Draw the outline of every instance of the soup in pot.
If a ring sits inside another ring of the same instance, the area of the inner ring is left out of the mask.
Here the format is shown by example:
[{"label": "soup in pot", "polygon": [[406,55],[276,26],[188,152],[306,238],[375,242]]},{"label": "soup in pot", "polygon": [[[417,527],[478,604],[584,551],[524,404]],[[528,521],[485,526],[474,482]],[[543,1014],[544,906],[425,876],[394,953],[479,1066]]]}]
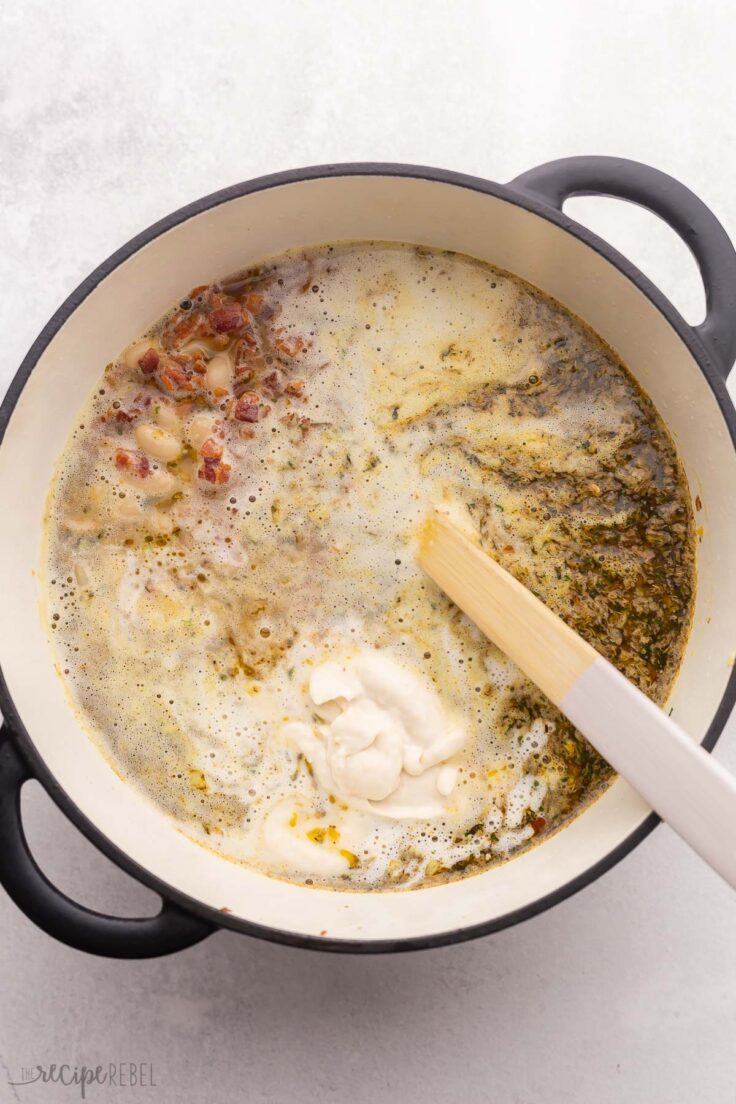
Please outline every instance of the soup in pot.
[{"label": "soup in pot", "polygon": [[478,542],[658,703],[665,703],[687,639],[695,587],[694,526],[687,482],[668,431],[650,401],[610,347],[569,311],[520,279],[464,255],[381,242],[334,244],[282,256],[191,292],[105,369],[64,450],[48,500],[43,604],[58,665],[84,725],[118,772],[175,818],[184,832],[228,859],[297,883],[361,891],[414,887],[473,874],[538,843],[590,803],[613,778],[610,768],[521,672],[476,629],[414,563],[416,541],[429,506],[442,504],[462,518]]}]

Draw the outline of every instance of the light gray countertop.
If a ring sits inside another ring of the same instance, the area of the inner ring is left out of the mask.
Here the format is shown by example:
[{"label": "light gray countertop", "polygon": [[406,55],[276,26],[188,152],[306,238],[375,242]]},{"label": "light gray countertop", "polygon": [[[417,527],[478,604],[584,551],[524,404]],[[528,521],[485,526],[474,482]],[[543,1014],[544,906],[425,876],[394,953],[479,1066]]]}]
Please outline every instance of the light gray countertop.
[{"label": "light gray countertop", "polygon": [[[109,4],[80,0],[58,5],[18,0],[0,12],[0,259],[1,381],[6,385],[31,342],[58,304],[90,269],[139,229],[193,198],[253,175],[311,163],[365,159],[435,164],[503,181],[541,161],[575,153],[610,153],[646,160],[690,184],[736,235],[735,26],[730,2],[512,0],[323,0],[221,0],[217,6],[170,0]],[[152,1062],[156,1089],[89,1089],[88,1100],[182,1102],[424,1101],[511,1104],[722,1103],[736,1100],[736,896],[665,828],[659,828],[634,854],[583,893],[517,928],[467,945],[391,958],[354,958],[291,950],[223,932],[179,956],[153,962],[121,963],[90,958],[56,944],[33,927],[0,893],[0,1101],[61,1103],[79,1099],[79,1089],[39,1085],[11,1088],[26,1065],[60,1063]],[[33,783],[24,801],[29,836],[41,862],[62,888],[92,906],[134,916],[154,899],[95,853]],[[608,200],[577,200],[568,209],[612,240],[661,285],[690,320],[697,321],[704,301],[694,264],[672,233],[645,213]],[[716,754],[736,771],[736,734],[732,719]],[[12,539],[12,519],[5,519],[4,539]]]}]

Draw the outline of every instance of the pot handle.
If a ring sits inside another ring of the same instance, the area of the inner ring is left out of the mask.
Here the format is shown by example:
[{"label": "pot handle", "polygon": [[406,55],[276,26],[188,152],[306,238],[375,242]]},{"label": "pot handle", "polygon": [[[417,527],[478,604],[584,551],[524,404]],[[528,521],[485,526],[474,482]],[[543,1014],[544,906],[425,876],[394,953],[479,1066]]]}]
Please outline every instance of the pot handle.
[{"label": "pot handle", "polygon": [[10,897],[31,921],[51,936],[73,948],[93,954],[124,959],[147,958],[168,954],[196,944],[212,932],[215,928],[165,900],[158,915],[139,919],[114,917],[102,914],[73,901],[54,886],[40,869],[31,853],[22,825],[20,799],[23,784],[34,776],[16,749],[6,724],[0,731],[0,882]]},{"label": "pot handle", "polygon": [[510,186],[560,210],[565,200],[573,196],[596,195],[618,198],[640,205],[663,219],[686,243],[695,257],[705,286],[707,310],[704,322],[693,328],[723,378],[727,377],[736,357],[736,252],[725,230],[710,209],[687,187],[672,177],[647,165],[627,159],[605,156],[576,156],[548,162],[528,171],[511,181]]}]

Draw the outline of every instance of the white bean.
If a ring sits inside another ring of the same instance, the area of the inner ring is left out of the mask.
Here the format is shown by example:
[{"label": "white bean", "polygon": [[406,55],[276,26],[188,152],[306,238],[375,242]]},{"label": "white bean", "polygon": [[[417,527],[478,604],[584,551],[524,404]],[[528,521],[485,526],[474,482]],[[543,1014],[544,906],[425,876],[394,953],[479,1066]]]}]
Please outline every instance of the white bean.
[{"label": "white bean", "polygon": [[190,483],[194,477],[194,472],[195,468],[192,461],[189,457],[185,457],[177,464],[177,475],[182,483]]},{"label": "white bean", "polygon": [[186,439],[193,448],[199,450],[204,442],[214,434],[216,418],[213,415],[201,413],[193,416],[188,425],[186,431]]},{"label": "white bean", "polygon": [[164,463],[172,462],[178,458],[181,452],[181,443],[174,435],[167,430],[150,423],[145,423],[137,426],[135,432],[136,442],[140,448],[154,458]]},{"label": "white bean", "polygon": [[208,388],[213,392],[218,391],[230,391],[232,376],[232,363],[228,355],[220,354],[215,356],[207,363],[206,374],[206,380]]},{"label": "white bean", "polygon": [[140,521],[143,515],[143,510],[137,499],[127,494],[125,498],[117,498],[112,508],[112,513],[117,521],[127,524],[131,524]]},{"label": "white bean", "polygon": [[182,423],[180,418],[173,406],[167,403],[162,402],[157,405],[155,415],[158,425],[176,437],[181,438],[182,432]]},{"label": "white bean", "polygon": [[147,497],[169,497],[174,494],[178,487],[178,481],[167,469],[158,467],[153,469],[145,476],[141,476],[133,472],[126,472],[124,478],[126,482]]},{"label": "white bean", "polygon": [[126,366],[132,370],[137,369],[139,359],[143,356],[146,351],[152,347],[152,342],[149,340],[141,340],[130,345],[123,355],[122,359]]},{"label": "white bean", "polygon": [[171,514],[158,509],[155,509],[151,511],[146,520],[146,525],[150,533],[155,536],[163,536],[170,535],[174,527],[174,522]]}]

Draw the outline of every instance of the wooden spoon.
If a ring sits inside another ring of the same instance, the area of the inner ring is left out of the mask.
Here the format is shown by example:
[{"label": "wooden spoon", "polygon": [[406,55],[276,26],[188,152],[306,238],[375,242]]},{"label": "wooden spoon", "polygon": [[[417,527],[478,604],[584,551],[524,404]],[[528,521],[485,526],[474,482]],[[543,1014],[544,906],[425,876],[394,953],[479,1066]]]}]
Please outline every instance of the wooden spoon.
[{"label": "wooden spoon", "polygon": [[736,779],[603,657],[526,588],[483,551],[444,513],[437,509],[427,521],[418,556],[419,564],[473,622],[535,683],[616,770],[629,781],[651,807],[679,833],[685,841],[730,884],[736,888],[736,850],[733,845],[736,816]]}]

